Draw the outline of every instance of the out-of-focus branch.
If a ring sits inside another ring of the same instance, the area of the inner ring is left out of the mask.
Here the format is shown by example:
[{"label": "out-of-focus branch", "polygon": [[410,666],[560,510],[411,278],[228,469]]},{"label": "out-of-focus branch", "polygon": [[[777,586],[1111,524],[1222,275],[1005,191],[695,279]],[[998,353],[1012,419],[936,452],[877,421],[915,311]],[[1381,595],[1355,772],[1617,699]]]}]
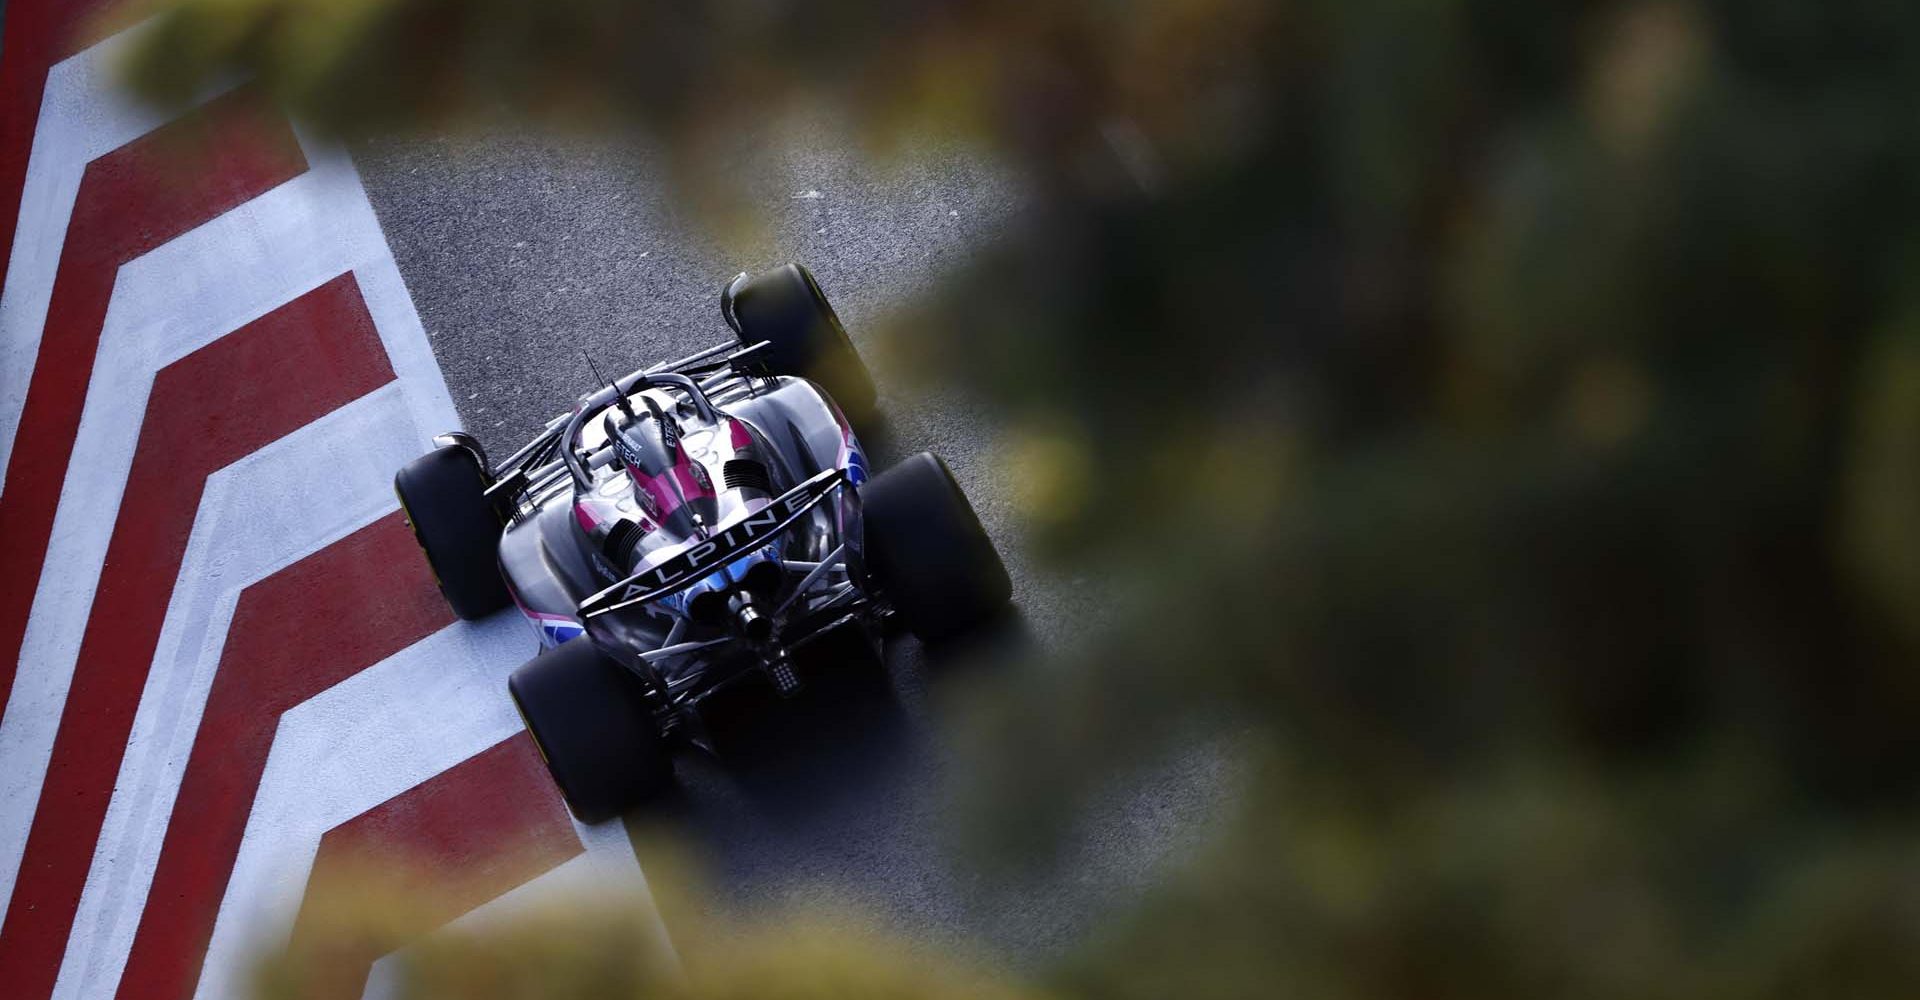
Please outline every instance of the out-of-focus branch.
[{"label": "out-of-focus branch", "polygon": [[1129,603],[1047,680],[997,689],[982,762],[963,771],[988,801],[985,823],[1024,834],[1071,813],[1072,792],[1163,750],[1184,727],[1226,719],[1253,750],[1248,797],[1212,853],[1090,953],[1068,985],[1097,995],[1574,996],[1896,994],[1914,981],[1916,881],[1892,844],[1913,841],[1920,600],[1913,406],[1913,278],[1920,239],[1920,7],[1881,3],[1254,2],[555,4],[174,0],[132,67],[147,93],[177,98],[231,71],[247,72],[310,118],[344,131],[443,125],[502,111],[550,121],[637,124],[693,162],[798,103],[825,104],[877,135],[928,125],[971,135],[1022,172],[1034,193],[1021,221],[893,330],[895,357],[992,399],[1009,417],[1042,554],[1102,566]]}]

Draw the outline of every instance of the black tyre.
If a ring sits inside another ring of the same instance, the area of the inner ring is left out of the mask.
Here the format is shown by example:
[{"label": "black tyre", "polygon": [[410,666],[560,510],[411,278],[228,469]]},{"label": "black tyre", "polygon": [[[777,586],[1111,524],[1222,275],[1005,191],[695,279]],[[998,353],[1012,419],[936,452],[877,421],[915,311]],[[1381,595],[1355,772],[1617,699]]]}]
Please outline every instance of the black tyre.
[{"label": "black tyre", "polygon": [[867,564],[872,580],[915,635],[926,641],[938,641],[983,623],[1001,611],[1011,598],[1011,583],[1000,556],[944,462],[930,453],[920,453],[904,460],[861,487]]},{"label": "black tyre", "polygon": [[445,597],[455,614],[463,619],[479,619],[506,606],[512,599],[498,568],[498,548],[504,525],[498,512],[484,496],[488,478],[477,457],[466,447],[447,445],[414,460],[397,472],[394,485],[406,516]]},{"label": "black tyre", "polygon": [[763,363],[775,374],[806,377],[823,386],[856,427],[874,416],[877,396],[870,374],[811,273],[799,265],[789,264],[734,284],[730,289],[728,317],[743,345],[767,340]]},{"label": "black tyre", "polygon": [[637,678],[605,656],[584,636],[544,652],[514,672],[509,681],[509,692],[568,806],[582,822],[597,823],[618,816],[662,791],[672,779],[671,756]]}]

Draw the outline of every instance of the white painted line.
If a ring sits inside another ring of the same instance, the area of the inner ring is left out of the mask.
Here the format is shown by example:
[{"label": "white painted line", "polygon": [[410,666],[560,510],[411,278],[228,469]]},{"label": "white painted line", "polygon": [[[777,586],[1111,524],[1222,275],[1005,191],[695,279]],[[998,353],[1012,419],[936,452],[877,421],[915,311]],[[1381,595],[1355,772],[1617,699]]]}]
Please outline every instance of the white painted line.
[{"label": "white painted line", "polygon": [[245,588],[395,510],[390,472],[416,452],[406,434],[397,433],[409,420],[400,384],[394,382],[210,476],[171,598],[163,629],[78,909],[54,996],[55,1000],[83,1000],[114,995],[129,955],[238,598]]},{"label": "white painted line", "polygon": [[352,270],[401,384],[410,421],[382,432],[403,439],[416,454],[426,450],[434,433],[458,426],[457,416],[395,265],[349,160],[327,149],[307,148],[315,169],[131,262],[120,270],[106,316],[100,348],[22,648],[13,690],[0,729],[0,871],[0,918],[12,892],[119,507],[155,371],[348,270]]},{"label": "white painted line", "polygon": [[[50,67],[25,174],[10,263],[0,298],[0,485],[1,489],[34,368],[58,265],[81,179],[87,163],[165,124],[175,115],[130,101],[111,84],[121,55],[147,28],[143,24],[120,33]],[[232,85],[209,92],[196,103],[205,103]]]},{"label": "white painted line", "polygon": [[501,696],[508,675],[531,651],[523,624],[505,612],[481,622],[452,625],[283,714],[210,944],[196,1000],[245,996],[245,969],[260,949],[283,946],[293,926],[321,837],[333,828],[519,732],[522,725],[509,700]]},{"label": "white painted line", "polygon": [[[385,509],[392,470],[458,421],[431,349],[350,158],[295,129],[312,170],[123,266],[116,278],[82,415],[0,734],[0,917],[12,895],[156,370],[343,273],[352,270],[400,384],[373,393],[211,476],[198,513],[54,991],[63,1000],[112,995],[125,965],[238,595],[247,585],[347,534]],[[504,677],[532,651],[517,616],[506,612],[484,623],[453,625],[283,715],[213,934],[197,997],[238,996],[251,947],[285,940],[320,838],[327,830],[520,731],[504,692]],[[114,63],[144,27],[123,32],[52,67],[29,159],[10,268],[0,300],[0,483],[13,448],[77,191],[87,163],[164,124],[170,115],[126,102],[109,82]],[[587,874],[600,885],[647,891],[624,830],[618,823],[578,829],[589,852],[482,910],[497,916]]]}]

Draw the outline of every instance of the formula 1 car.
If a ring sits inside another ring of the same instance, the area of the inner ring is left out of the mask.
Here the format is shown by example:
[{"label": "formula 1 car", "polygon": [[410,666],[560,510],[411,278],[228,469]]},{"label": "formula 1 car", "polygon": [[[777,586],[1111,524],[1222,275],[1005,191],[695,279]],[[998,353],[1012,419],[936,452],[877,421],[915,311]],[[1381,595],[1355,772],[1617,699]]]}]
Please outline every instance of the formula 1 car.
[{"label": "formula 1 car", "polygon": [[514,603],[537,629],[544,650],[510,677],[508,689],[566,801],[583,823],[615,817],[659,791],[671,780],[671,749],[681,742],[712,748],[700,707],[716,694],[752,682],[792,695],[812,671],[854,658],[878,665],[883,636],[898,624],[927,642],[950,638],[995,616],[1010,600],[1010,581],[998,554],[943,460],[921,452],[873,478],[854,429],[875,413],[875,386],[811,273],[789,265],[756,277],[738,276],[721,293],[721,311],[735,337],[692,355],[617,378],[584,396],[526,445],[496,465],[466,433],[442,434],[435,450],[401,468],[394,482],[403,510],[450,606],[461,619],[481,618]]}]

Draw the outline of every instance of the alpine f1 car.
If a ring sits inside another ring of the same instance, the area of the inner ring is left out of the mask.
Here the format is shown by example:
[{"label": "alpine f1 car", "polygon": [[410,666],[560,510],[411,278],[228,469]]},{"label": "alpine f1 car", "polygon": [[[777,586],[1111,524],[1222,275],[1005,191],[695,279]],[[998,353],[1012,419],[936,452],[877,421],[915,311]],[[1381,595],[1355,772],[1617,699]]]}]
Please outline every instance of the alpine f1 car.
[{"label": "alpine f1 car", "polygon": [[588,393],[530,442],[496,465],[466,433],[449,433],[395,476],[396,493],[446,599],[459,618],[482,618],[512,603],[537,627],[543,650],[511,676],[508,690],[569,806],[586,823],[618,816],[671,781],[671,751],[676,742],[711,747],[700,707],[714,695],[750,682],[792,695],[823,659],[879,662],[882,637],[897,624],[930,642],[979,626],[1008,603],[1011,585],[1002,561],[943,461],[923,452],[872,478],[854,428],[872,415],[876,396],[870,376],[814,279],[803,267],[789,265],[757,277],[739,276],[721,294],[721,311],[735,337],[684,358],[628,374]]}]

